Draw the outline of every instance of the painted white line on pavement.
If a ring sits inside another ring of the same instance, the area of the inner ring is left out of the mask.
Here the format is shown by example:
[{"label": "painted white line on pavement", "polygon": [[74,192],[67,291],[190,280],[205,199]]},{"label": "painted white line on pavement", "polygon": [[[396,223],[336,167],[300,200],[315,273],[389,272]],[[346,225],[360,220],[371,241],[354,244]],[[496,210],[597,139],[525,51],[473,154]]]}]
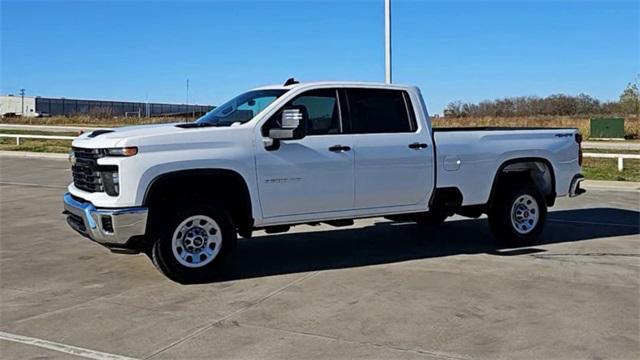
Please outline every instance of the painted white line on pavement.
[{"label": "painted white line on pavement", "polygon": [[134,358],[113,354],[101,352],[79,347],[63,344],[41,339],[18,335],[0,331],[0,339],[43,348],[90,359],[103,360],[135,360]]}]

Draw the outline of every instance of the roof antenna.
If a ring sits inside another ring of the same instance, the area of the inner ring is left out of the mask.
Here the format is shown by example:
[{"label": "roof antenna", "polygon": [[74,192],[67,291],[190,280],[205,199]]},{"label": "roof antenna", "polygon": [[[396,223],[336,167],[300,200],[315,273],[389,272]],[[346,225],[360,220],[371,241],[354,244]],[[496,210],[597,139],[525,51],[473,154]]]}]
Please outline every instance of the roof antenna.
[{"label": "roof antenna", "polygon": [[292,77],[288,79],[287,79],[285,83],[284,82],[284,86],[294,85],[295,84],[299,84],[299,81],[295,80],[296,79]]}]

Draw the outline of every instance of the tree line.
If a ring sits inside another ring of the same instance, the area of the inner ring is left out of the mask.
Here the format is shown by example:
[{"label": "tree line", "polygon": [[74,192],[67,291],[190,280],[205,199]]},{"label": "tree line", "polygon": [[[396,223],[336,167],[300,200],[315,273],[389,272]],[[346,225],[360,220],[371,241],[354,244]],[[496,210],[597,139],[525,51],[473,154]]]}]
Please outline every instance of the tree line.
[{"label": "tree line", "polygon": [[621,94],[618,101],[601,101],[589,95],[581,94],[576,96],[561,94],[556,94],[545,97],[528,96],[514,97],[492,100],[487,100],[476,103],[457,101],[448,104],[444,111],[444,117],[513,117],[536,116],[580,116],[603,115],[615,115],[619,116],[634,115],[638,116],[640,109],[640,92],[637,84],[629,83],[627,87]]}]

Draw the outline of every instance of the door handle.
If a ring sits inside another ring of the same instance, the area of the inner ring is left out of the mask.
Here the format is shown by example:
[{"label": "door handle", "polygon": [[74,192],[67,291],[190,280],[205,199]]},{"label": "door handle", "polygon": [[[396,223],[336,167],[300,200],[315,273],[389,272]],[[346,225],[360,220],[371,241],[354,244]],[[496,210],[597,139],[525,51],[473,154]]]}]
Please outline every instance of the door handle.
[{"label": "door handle", "polygon": [[349,151],[352,149],[348,146],[336,145],[334,145],[330,147],[329,146],[328,150],[334,152],[342,152]]},{"label": "door handle", "polygon": [[428,144],[424,143],[420,143],[416,142],[416,143],[409,144],[408,147],[411,149],[420,149],[427,148],[428,146]]}]

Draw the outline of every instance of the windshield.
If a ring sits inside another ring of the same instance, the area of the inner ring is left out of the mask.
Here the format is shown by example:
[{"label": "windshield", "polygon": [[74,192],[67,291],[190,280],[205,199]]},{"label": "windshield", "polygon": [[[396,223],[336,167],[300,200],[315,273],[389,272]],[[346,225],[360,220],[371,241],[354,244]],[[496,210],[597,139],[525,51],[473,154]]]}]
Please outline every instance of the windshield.
[{"label": "windshield", "polygon": [[215,108],[198,119],[196,123],[204,125],[224,126],[228,126],[234,123],[243,123],[247,122],[256,116],[275,100],[288,90],[256,90],[244,93],[238,96],[224,104]]}]

